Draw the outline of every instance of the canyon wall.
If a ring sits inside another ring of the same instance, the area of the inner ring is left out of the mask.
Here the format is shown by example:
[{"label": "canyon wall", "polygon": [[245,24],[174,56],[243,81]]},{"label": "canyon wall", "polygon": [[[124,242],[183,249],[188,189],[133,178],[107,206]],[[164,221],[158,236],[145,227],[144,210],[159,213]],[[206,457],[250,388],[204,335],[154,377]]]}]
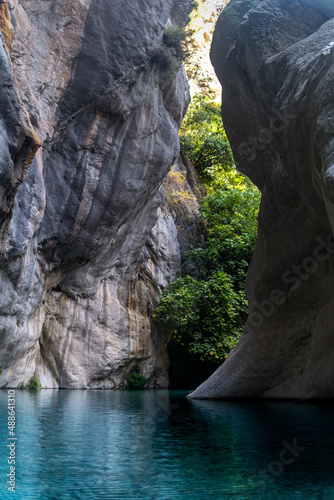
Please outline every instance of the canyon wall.
[{"label": "canyon wall", "polygon": [[150,387],[165,387],[168,383],[168,359],[165,340],[150,323],[150,315],[166,284],[178,275],[180,262],[180,249],[175,222],[164,200],[163,182],[179,154],[178,130],[189,102],[188,85],[182,67],[176,75],[159,57],[165,26],[184,26],[187,22],[192,2],[188,0],[72,0],[13,0],[0,2],[0,194],[1,198],[0,211],[0,387],[24,387],[36,376],[42,387],[55,388],[122,387],[131,369],[139,365]]},{"label": "canyon wall", "polygon": [[261,190],[263,194],[259,218],[258,240],[248,276],[246,291],[250,306],[250,313],[245,330],[237,346],[220,368],[190,396],[196,398],[330,398],[334,396],[334,279],[333,267],[334,191],[334,77],[334,6],[327,0],[231,0],[218,22],[214,36],[211,55],[214,67],[223,87],[223,120],[234,154],[238,169],[245,173]]}]

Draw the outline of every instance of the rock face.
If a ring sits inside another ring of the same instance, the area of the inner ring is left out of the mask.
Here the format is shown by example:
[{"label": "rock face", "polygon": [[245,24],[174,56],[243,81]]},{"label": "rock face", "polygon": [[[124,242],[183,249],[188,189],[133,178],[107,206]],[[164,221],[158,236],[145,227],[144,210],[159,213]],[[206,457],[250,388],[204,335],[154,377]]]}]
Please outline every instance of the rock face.
[{"label": "rock face", "polygon": [[259,234],[246,288],[250,306],[250,313],[245,331],[238,345],[219,369],[191,395],[196,398],[225,398],[248,397],[281,398],[325,398],[334,396],[334,296],[333,292],[334,166],[334,81],[333,77],[334,59],[334,6],[326,0],[262,0],[256,1],[232,0],[218,21],[212,48],[212,60],[223,87],[223,119],[234,153],[237,166],[259,186],[263,194],[259,220]]},{"label": "rock face", "polygon": [[163,181],[179,153],[178,130],[189,100],[188,86],[182,68],[176,75],[155,62],[153,55],[162,42],[164,27],[186,22],[192,2],[188,0],[72,0],[14,0],[0,3],[0,190],[1,198],[0,213],[1,233],[0,256],[0,386],[24,386],[36,375],[43,387],[120,387],[133,367],[140,365],[150,386],[166,386],[168,362],[165,339],[160,337],[151,325],[149,315],[163,288],[179,271],[180,251],[174,219],[163,207]]}]

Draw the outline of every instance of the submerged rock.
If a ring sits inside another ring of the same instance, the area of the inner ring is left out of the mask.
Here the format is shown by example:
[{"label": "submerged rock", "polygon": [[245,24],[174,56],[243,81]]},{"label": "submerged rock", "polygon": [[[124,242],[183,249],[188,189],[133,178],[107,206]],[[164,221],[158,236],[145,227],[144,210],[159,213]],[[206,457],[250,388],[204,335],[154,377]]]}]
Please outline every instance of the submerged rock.
[{"label": "submerged rock", "polygon": [[245,173],[262,191],[263,195],[259,218],[259,235],[246,286],[251,312],[244,333],[237,346],[220,368],[190,396],[196,398],[225,398],[248,397],[283,398],[326,398],[334,396],[334,331],[333,257],[334,199],[333,181],[334,149],[334,81],[333,77],[334,59],[334,8],[329,0],[304,0],[296,2],[281,0],[232,0],[218,21],[212,45],[212,60],[223,87],[223,120],[234,154],[238,169]]},{"label": "submerged rock", "polygon": [[139,364],[150,386],[166,386],[168,382],[166,340],[157,333],[150,323],[150,314],[163,289],[179,273],[180,249],[173,217],[163,209],[163,182],[179,153],[178,130],[189,101],[188,85],[182,67],[176,75],[165,65],[159,66],[154,55],[162,42],[164,28],[177,21],[182,25],[186,22],[192,2],[185,0],[112,1],[98,0],[51,1],[47,0],[14,0],[0,5],[1,30],[0,35],[0,169],[1,173],[0,314],[0,386],[25,386],[35,374],[43,387],[61,387],[74,388],[122,386],[132,368]]}]

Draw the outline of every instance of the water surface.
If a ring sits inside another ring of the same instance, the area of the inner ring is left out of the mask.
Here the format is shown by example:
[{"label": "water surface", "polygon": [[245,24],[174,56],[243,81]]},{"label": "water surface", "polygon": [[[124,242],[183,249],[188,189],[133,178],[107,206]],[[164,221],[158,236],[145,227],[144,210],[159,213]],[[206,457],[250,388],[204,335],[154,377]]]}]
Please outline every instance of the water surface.
[{"label": "water surface", "polygon": [[37,500],[85,499],[170,500],[267,499],[334,500],[334,404],[307,404],[303,403],[187,401],[185,391],[158,391],[66,390],[16,391],[17,440],[16,445],[16,494],[7,491],[6,475],[9,471],[8,463],[7,391],[0,392],[0,443],[1,447],[0,478],[0,499]]}]

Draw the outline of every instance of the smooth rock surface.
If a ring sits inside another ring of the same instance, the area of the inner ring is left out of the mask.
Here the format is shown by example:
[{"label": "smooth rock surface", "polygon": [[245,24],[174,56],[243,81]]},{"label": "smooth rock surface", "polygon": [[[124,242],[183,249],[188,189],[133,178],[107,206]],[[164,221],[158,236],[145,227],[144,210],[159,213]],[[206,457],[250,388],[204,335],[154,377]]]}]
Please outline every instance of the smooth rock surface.
[{"label": "smooth rock surface", "polygon": [[334,75],[334,8],[328,0],[262,0],[256,1],[232,0],[218,21],[212,47],[212,60],[223,87],[223,118],[238,168],[247,175],[261,188],[263,195],[259,219],[259,235],[253,259],[250,267],[246,289],[250,307],[250,315],[240,342],[221,367],[190,396],[196,398],[332,398],[334,394],[334,325],[333,263],[334,193],[333,189],[334,139]]},{"label": "smooth rock surface", "polygon": [[0,6],[0,221],[1,225],[0,262],[0,386],[25,387],[33,376],[37,376],[42,386],[52,388],[121,387],[134,366],[140,365],[149,386],[166,387],[168,383],[168,359],[165,339],[150,325],[150,315],[167,283],[176,278],[180,264],[180,249],[175,222],[165,206],[162,183],[179,154],[178,130],[189,101],[189,91],[183,68],[176,75],[152,62],[154,51],[161,45],[164,28],[177,22],[183,25],[187,22],[191,2],[187,0],[72,0],[13,0]]}]

